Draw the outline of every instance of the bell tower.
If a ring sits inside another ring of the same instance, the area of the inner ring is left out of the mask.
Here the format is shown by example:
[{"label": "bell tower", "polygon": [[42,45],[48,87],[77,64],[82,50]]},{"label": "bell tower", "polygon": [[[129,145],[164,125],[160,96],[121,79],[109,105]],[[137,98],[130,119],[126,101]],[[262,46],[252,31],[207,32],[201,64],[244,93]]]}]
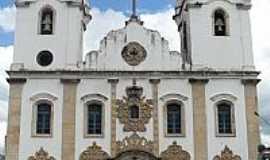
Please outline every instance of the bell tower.
[{"label": "bell tower", "polygon": [[83,34],[86,29],[86,26],[91,19],[91,15],[89,13],[89,3],[85,0],[17,0],[15,4],[17,8],[16,19],[15,43],[13,64],[11,66],[11,70],[54,70],[77,69],[82,60],[83,52],[82,48]]},{"label": "bell tower", "polygon": [[249,11],[251,7],[250,0],[177,0],[175,11],[173,18],[176,22],[181,39],[181,50],[183,57],[183,69],[190,70],[255,70],[253,58]]}]

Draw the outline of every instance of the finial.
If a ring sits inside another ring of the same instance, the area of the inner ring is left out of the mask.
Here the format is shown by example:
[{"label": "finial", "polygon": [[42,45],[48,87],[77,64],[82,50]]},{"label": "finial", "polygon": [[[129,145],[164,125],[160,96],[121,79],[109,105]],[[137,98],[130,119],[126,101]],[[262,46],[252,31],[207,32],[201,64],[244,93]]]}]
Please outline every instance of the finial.
[{"label": "finial", "polygon": [[132,0],[132,13],[131,17],[133,18],[137,18],[136,11],[136,0]]},{"label": "finial", "polygon": [[133,86],[136,86],[136,79],[134,77],[132,81]]}]

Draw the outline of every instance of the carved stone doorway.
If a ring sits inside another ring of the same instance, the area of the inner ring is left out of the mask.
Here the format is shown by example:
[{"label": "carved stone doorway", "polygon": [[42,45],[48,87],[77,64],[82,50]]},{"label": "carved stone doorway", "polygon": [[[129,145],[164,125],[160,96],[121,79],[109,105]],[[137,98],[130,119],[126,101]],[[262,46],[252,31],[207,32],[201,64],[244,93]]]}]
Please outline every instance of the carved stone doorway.
[{"label": "carved stone doorway", "polygon": [[152,154],[147,152],[141,151],[126,151],[128,152],[124,152],[117,155],[115,159],[114,157],[114,160],[158,160],[158,158],[157,158]]}]

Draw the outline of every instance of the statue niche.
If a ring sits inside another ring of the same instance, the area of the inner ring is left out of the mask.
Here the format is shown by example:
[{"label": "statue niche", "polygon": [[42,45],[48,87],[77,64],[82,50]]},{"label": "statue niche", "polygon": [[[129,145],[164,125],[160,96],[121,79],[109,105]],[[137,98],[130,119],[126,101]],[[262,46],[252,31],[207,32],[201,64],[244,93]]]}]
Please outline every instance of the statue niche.
[{"label": "statue niche", "polygon": [[136,81],[134,79],[133,82],[133,86],[126,87],[126,91],[127,97],[124,96],[122,100],[117,100],[116,103],[117,107],[118,105],[117,112],[117,116],[119,119],[120,123],[124,124],[124,126],[123,130],[126,132],[144,132],[146,131],[145,124],[149,123],[149,121],[152,116],[152,108],[153,110],[152,103],[153,105],[152,100],[147,100],[143,95],[142,97],[143,92],[143,88],[139,86],[136,85]]}]

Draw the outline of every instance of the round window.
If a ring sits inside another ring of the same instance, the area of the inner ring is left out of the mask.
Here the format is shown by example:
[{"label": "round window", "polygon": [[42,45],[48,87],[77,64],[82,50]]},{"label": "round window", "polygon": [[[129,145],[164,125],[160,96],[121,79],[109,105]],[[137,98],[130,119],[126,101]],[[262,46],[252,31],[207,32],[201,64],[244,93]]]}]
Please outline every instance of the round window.
[{"label": "round window", "polygon": [[53,60],[53,56],[51,52],[47,51],[42,51],[38,54],[37,59],[37,63],[42,66],[47,66],[51,64]]}]

